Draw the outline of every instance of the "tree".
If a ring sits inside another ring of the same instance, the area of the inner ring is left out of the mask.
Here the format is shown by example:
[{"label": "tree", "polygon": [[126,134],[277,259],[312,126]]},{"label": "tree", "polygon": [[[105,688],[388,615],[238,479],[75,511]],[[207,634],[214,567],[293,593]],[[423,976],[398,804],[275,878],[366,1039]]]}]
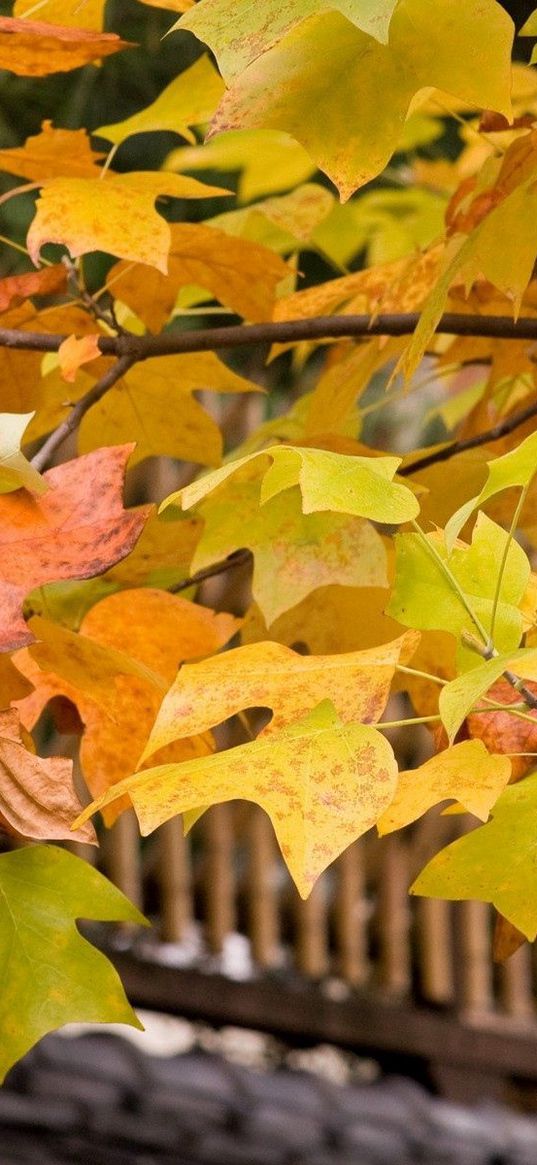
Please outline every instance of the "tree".
[{"label": "tree", "polygon": [[[130,46],[114,32],[102,31],[102,2],[16,0],[13,16],[0,19],[0,63],[31,96],[43,128],[0,150],[7,272],[0,282],[1,446],[0,711],[1,826],[18,841],[97,840],[89,818],[99,809],[107,826],[132,804],[144,834],[180,812],[189,828],[212,803],[246,796],[270,814],[285,862],[303,897],[330,863],[366,829],[400,830],[432,807],[450,800],[482,822],[436,856],[412,886],[413,893],[493,902],[513,945],[537,935],[536,842],[537,577],[531,565],[537,540],[537,395],[534,352],[537,335],[537,85],[531,65],[511,64],[514,22],[495,0],[437,0],[433,23],[427,0],[259,0],[161,0],[178,18],[167,47],[193,33],[208,48],[130,117],[95,126],[82,98]],[[144,920],[96,870],[57,845],[20,845],[0,857],[3,1072],[45,1032],[72,1019],[137,1022],[110,964],[76,931],[75,918]],[[156,507],[122,503],[125,468],[155,456],[183,463],[183,485]],[[394,691],[405,693],[409,713],[396,723],[429,726],[432,757],[415,770],[398,772],[385,706]],[[82,811],[69,759],[39,755],[38,720],[47,707],[63,731],[81,732],[80,763],[92,802]],[[244,608],[217,612],[196,601],[196,586],[210,576],[230,577],[240,568],[250,579]],[[88,116],[87,129],[51,124],[49,75],[59,77],[66,125]],[[281,406],[248,428],[247,402],[266,390]],[[233,716],[244,732],[233,747],[216,751],[213,729]],[[412,432],[408,451],[398,453],[400,401]],[[269,708],[273,717],[258,735],[248,709]],[[537,12],[521,31],[537,37]]]}]

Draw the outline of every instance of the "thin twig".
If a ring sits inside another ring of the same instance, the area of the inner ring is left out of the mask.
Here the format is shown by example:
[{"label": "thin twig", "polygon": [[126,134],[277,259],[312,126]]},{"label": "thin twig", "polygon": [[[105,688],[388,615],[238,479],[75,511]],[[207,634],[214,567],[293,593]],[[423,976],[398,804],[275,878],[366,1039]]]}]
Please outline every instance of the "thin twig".
[{"label": "thin twig", "polygon": [[443,462],[462,452],[496,441],[509,434],[526,422],[537,415],[537,402],[535,402],[512,414],[489,429],[475,436],[455,441],[419,458],[415,461],[402,467],[398,472],[400,476],[409,476],[434,464]]},{"label": "thin twig", "polygon": [[248,549],[244,548],[233,552],[227,558],[200,570],[190,577],[167,588],[170,593],[176,593],[197,585],[208,579],[219,575],[227,571],[246,564],[252,560],[252,552]]},{"label": "thin twig", "polygon": [[102,397],[128,370],[135,361],[130,357],[124,355],[113,365],[73,407],[71,412],[65,420],[52,432],[36,455],[32,459],[32,464],[40,473],[46,468],[56,452],[67,438],[76,430],[82,418],[92,405],[98,402]]},{"label": "thin twig", "polygon": [[[532,710],[537,710],[537,697],[524,683],[523,679],[508,669],[504,669],[502,673],[503,678],[513,687],[522,698],[523,702]],[[494,647],[481,645],[477,639],[469,632],[463,631],[461,637],[464,645],[478,654],[486,661],[492,660],[497,657],[499,653]],[[511,705],[505,705],[506,711],[513,710]]]},{"label": "thin twig", "polygon": [[[157,356],[253,345],[260,343],[289,343],[313,340],[367,337],[378,335],[401,336],[412,334],[419,323],[420,312],[383,314],[373,317],[369,315],[339,315],[252,324],[244,324],[190,331],[170,331],[159,334],[106,336],[99,337],[98,342],[102,355],[129,356],[138,361]],[[446,313],[441,318],[436,329],[437,333],[465,336],[490,337],[508,340],[537,340],[537,318],[523,317],[515,321],[510,316],[489,316]],[[67,336],[3,328],[0,332],[0,347],[47,352],[56,352]]]}]

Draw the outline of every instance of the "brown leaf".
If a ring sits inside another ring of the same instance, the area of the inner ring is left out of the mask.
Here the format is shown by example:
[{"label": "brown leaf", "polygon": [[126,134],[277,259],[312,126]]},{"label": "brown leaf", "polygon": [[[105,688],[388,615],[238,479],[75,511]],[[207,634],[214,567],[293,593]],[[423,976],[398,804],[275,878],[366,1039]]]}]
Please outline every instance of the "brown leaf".
[{"label": "brown leaf", "polygon": [[89,31],[4,16],[0,18],[0,67],[21,76],[44,76],[52,73],[69,71],[131,46],[115,34]]},{"label": "brown leaf", "polygon": [[4,821],[20,836],[35,839],[71,839],[96,844],[94,829],[81,828],[74,835],[71,828],[74,818],[80,811],[80,803],[74,792],[72,784],[72,761],[60,758],[44,759],[35,755],[25,747],[18,715],[14,710],[0,711],[0,813]]},{"label": "brown leaf", "polygon": [[53,469],[44,475],[51,489],[38,498],[23,490],[0,496],[0,545],[3,551],[0,572],[0,650],[9,651],[32,642],[33,637],[22,616],[22,601],[29,591],[45,582],[71,578],[89,578],[102,573],[129,553],[142,529],[149,510],[147,506],[128,511],[123,509],[122,488],[126,463],[133,445],[104,448]]},{"label": "brown leaf", "polygon": [[501,963],[505,962],[527,941],[525,935],[519,931],[517,927],[502,915],[498,912],[496,915],[493,942],[493,960],[497,963]]}]

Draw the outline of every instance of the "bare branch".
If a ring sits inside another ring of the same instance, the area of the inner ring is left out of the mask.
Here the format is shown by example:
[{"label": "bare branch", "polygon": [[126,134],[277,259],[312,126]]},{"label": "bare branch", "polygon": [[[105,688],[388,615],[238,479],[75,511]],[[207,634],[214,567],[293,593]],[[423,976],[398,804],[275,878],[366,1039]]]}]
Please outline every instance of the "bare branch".
[{"label": "bare branch", "polygon": [[128,370],[135,361],[130,357],[124,355],[113,365],[73,407],[71,412],[65,420],[52,432],[36,455],[32,459],[32,464],[40,473],[47,467],[55,453],[63,443],[77,428],[82,418],[92,405],[98,402],[102,397]]},{"label": "bare branch", "polygon": [[[170,331],[159,334],[102,336],[97,340],[102,354],[129,357],[138,362],[154,356],[187,353],[252,345],[262,343],[287,343],[314,340],[360,337],[365,338],[377,335],[401,336],[413,334],[421,315],[414,312],[377,315],[339,315],[252,324],[244,324],[190,331]],[[537,318],[524,317],[514,321],[511,317],[447,313],[441,317],[436,329],[437,333],[465,336],[490,337],[508,340],[537,340]],[[47,352],[56,352],[68,336],[0,328],[0,347]]]},{"label": "bare branch", "polygon": [[252,552],[248,549],[244,548],[236,551],[229,555],[226,559],[222,560],[202,569],[191,576],[167,588],[172,593],[178,593],[193,586],[197,585],[208,579],[219,575],[237,567],[248,564],[252,559]]},{"label": "bare branch", "polygon": [[528,420],[537,415],[537,402],[534,401],[531,405],[512,414],[489,429],[475,436],[455,441],[419,458],[411,464],[403,466],[399,471],[399,476],[409,476],[434,464],[443,462],[464,451],[496,441],[512,432]]}]

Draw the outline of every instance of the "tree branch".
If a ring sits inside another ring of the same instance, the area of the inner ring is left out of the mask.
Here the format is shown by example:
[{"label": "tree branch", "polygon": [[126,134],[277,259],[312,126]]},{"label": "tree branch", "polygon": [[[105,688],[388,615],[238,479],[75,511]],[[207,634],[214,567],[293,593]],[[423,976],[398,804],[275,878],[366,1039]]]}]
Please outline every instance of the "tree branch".
[{"label": "tree branch", "polygon": [[[199,330],[165,332],[160,334],[100,336],[98,342],[102,355],[128,356],[134,361],[141,361],[154,356],[198,352],[222,348],[232,348],[263,343],[287,343],[314,340],[360,337],[365,338],[377,335],[400,336],[412,334],[419,323],[420,312],[383,314],[374,317],[367,315],[339,315],[252,324],[245,324]],[[537,340],[537,318],[523,317],[515,321],[510,317],[445,313],[436,327],[436,333],[465,336],[488,337],[510,340]],[[0,347],[47,352],[56,352],[68,336],[0,328]]]},{"label": "tree branch", "polygon": [[199,584],[206,580],[248,563],[252,560],[252,553],[250,549],[245,548],[233,552],[228,557],[200,570],[193,575],[167,588],[170,593],[178,593],[188,588]]},{"label": "tree branch", "polygon": [[98,402],[105,393],[125,374],[134,362],[133,357],[123,356],[113,365],[73,407],[68,417],[52,432],[38,452],[32,459],[32,464],[40,473],[46,468],[57,450],[63,443],[77,428],[82,418],[92,405]]},{"label": "tree branch", "polygon": [[534,401],[531,405],[512,414],[489,429],[475,436],[455,441],[419,458],[410,464],[402,467],[398,472],[400,476],[409,476],[434,464],[443,462],[464,451],[493,442],[510,433],[530,419],[537,415],[537,402]]}]

